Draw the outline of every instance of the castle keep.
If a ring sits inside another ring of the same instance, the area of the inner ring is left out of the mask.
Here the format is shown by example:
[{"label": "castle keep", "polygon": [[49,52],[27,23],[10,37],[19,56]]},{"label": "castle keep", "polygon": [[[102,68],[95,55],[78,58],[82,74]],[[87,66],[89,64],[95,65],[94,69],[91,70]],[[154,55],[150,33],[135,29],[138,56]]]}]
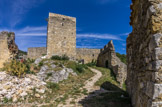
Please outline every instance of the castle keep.
[{"label": "castle keep", "polygon": [[127,55],[128,65],[127,86],[127,90],[131,97],[132,101],[133,107],[162,107],[162,1],[160,0],[132,0],[133,4],[131,6],[132,11],[131,16],[131,20],[130,24],[132,25],[133,29],[132,33],[131,33],[127,39]]},{"label": "castle keep", "polygon": [[54,55],[59,55],[61,56],[66,54],[68,56],[73,59],[75,58],[76,54],[76,18],[62,15],[51,13],[49,13],[48,25],[47,38],[47,55],[50,57]]}]

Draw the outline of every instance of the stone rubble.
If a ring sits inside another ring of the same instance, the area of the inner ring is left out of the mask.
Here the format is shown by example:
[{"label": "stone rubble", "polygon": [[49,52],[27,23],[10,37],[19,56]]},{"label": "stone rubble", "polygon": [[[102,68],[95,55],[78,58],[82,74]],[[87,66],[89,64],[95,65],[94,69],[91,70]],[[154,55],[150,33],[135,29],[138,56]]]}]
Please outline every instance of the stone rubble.
[{"label": "stone rubble", "polygon": [[[49,82],[49,81],[55,83],[59,83],[61,81],[68,79],[69,75],[71,74],[75,76],[78,75],[74,72],[73,71],[73,70],[69,68],[67,68],[64,66],[63,65],[62,69],[57,71],[53,70],[53,69],[57,67],[54,63],[53,65],[50,61],[49,63],[51,63],[51,65],[50,66],[50,67],[46,65],[43,65],[40,70],[41,71],[37,73],[37,77],[38,76],[40,80],[44,81]],[[46,61],[45,63],[47,63]]]},{"label": "stone rubble", "polygon": [[25,78],[17,78],[19,77],[9,75],[4,72],[0,72],[0,87],[1,85],[0,90],[0,101],[3,101],[4,98],[11,99],[12,97],[13,102],[15,102],[19,99],[22,99],[30,93],[32,93],[32,90],[35,88],[38,93],[44,93],[46,89],[46,84],[45,82],[40,80],[39,78],[38,80],[38,77],[32,74],[27,74]]}]

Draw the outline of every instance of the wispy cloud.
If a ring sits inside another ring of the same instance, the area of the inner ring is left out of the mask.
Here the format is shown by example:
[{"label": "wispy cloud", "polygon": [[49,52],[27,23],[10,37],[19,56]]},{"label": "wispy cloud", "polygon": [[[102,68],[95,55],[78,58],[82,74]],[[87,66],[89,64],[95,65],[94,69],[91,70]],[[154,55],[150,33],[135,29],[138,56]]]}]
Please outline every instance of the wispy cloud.
[{"label": "wispy cloud", "polygon": [[[4,15],[2,16],[4,17],[0,17],[0,20],[5,22],[5,24],[7,23],[9,27],[13,27],[22,21],[25,15],[33,8],[39,5],[43,2],[45,1],[43,0],[1,0],[0,3],[0,4],[4,6],[2,6],[2,9],[0,9],[0,14],[1,16]],[[8,5],[4,5],[2,4],[6,4]]]},{"label": "wispy cloud", "polygon": [[46,36],[47,35],[46,31],[47,33],[47,27],[46,26],[34,27],[30,27],[28,26],[24,28],[19,30],[15,30],[16,36]]},{"label": "wispy cloud", "polygon": [[77,38],[93,38],[102,39],[115,40],[122,40],[119,36],[110,34],[77,34]]},{"label": "wispy cloud", "polygon": [[125,33],[119,34],[119,36],[127,36],[131,33],[129,32]]},{"label": "wispy cloud", "polygon": [[97,0],[97,2],[101,4],[105,4],[115,2],[119,0]]}]

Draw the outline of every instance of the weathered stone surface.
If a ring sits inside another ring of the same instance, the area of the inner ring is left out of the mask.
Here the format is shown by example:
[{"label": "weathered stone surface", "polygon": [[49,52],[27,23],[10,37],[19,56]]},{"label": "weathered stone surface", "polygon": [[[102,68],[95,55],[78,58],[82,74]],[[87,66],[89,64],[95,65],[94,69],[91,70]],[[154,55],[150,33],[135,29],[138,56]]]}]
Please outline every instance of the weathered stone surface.
[{"label": "weathered stone surface", "polygon": [[49,13],[48,24],[47,41],[47,55],[50,57],[54,55],[58,55],[61,56],[66,54],[68,56],[72,59],[75,59],[76,53],[76,18],[62,15],[51,13]]},{"label": "weathered stone surface", "polygon": [[33,48],[28,48],[27,58],[34,59],[36,59],[42,56],[47,54],[47,52],[46,47],[35,47]]},{"label": "weathered stone surface", "polygon": [[15,58],[17,56],[18,52],[18,48],[16,44],[15,43],[15,34],[12,32],[1,32],[0,35],[0,68],[2,68],[4,63],[7,61],[11,61],[10,60]]},{"label": "weathered stone surface", "polygon": [[81,48],[77,48],[76,51],[77,54],[76,59],[80,61],[81,60],[83,60],[85,64],[88,63],[92,62],[93,61],[97,61],[98,56],[100,52],[100,50],[98,49],[93,49]]},{"label": "weathered stone surface", "polygon": [[102,48],[97,61],[97,66],[104,67],[112,69],[114,73],[116,76],[118,82],[119,82],[121,86],[121,88],[126,79],[127,71],[127,66],[122,62],[120,60],[116,55],[114,46],[112,41],[110,41],[104,48],[103,50]]},{"label": "weathered stone surface", "polygon": [[4,98],[11,99],[11,97],[13,102],[17,102],[19,100],[17,99],[22,99],[30,93],[30,94],[33,93],[33,89],[36,89],[37,93],[44,93],[47,88],[46,87],[46,83],[38,79],[38,77],[32,74],[27,74],[25,78],[20,78],[6,74],[5,72],[0,72],[0,102],[2,102]]},{"label": "weathered stone surface", "polygon": [[[65,66],[59,67],[54,64],[53,65],[53,61],[48,61],[48,67],[47,65],[43,65],[40,70],[41,71],[37,73],[38,78],[43,81],[47,82],[51,82],[58,83],[61,81],[68,79],[69,75],[71,74],[75,76],[77,75],[72,69],[64,67]],[[43,63],[46,64],[46,62]]]},{"label": "weathered stone surface", "polygon": [[162,62],[161,58],[162,50],[161,42],[162,34],[162,17],[161,4],[161,0],[132,0],[133,3],[132,3],[131,7],[132,11],[131,16],[131,20],[130,24],[132,25],[133,29],[132,33],[128,36],[127,41],[127,61],[128,65],[127,69],[128,73],[127,78],[127,90],[130,95],[132,102],[133,107],[161,107],[162,105],[161,92],[162,94],[161,82],[162,84]]}]

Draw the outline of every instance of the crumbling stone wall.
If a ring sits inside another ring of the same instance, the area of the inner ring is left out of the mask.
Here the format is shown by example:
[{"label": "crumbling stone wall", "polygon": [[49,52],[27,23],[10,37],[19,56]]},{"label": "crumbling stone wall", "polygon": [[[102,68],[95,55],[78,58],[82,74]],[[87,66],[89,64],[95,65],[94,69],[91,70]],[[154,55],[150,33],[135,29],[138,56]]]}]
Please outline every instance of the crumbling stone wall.
[{"label": "crumbling stone wall", "polygon": [[110,68],[114,73],[116,76],[117,80],[120,84],[121,88],[124,82],[125,82],[127,73],[127,69],[126,65],[122,62],[120,60],[116,55],[114,46],[112,41],[110,41],[105,47],[104,45],[104,49],[101,49],[97,62],[97,66],[102,67]]},{"label": "crumbling stone wall", "polygon": [[34,59],[36,59],[42,56],[47,54],[46,48],[47,49],[46,47],[35,47],[33,48],[28,48],[27,58]]},{"label": "crumbling stone wall", "polygon": [[77,48],[76,51],[77,54],[76,59],[79,60],[84,60],[85,65],[87,63],[89,63],[93,61],[97,61],[98,56],[100,52],[100,50],[98,49],[93,49],[81,48]]},{"label": "crumbling stone wall", "polygon": [[1,32],[0,35],[0,68],[2,68],[4,63],[7,61],[8,61],[15,58],[17,56],[18,52],[18,48],[16,44],[15,43],[15,34],[12,32]]},{"label": "crumbling stone wall", "polygon": [[132,11],[131,16],[131,20],[130,24],[132,25],[133,29],[132,33],[131,33],[127,39],[127,55],[128,65],[127,86],[127,90],[131,97],[132,101],[132,105],[135,107],[162,107],[162,1],[160,0],[132,0],[133,3],[132,3],[131,7]]},{"label": "crumbling stone wall", "polygon": [[69,57],[74,59],[76,55],[76,18],[62,15],[51,13],[49,13],[48,25],[47,44],[47,55],[50,57],[54,55],[58,55],[61,56],[67,54],[65,55],[69,56]]}]

